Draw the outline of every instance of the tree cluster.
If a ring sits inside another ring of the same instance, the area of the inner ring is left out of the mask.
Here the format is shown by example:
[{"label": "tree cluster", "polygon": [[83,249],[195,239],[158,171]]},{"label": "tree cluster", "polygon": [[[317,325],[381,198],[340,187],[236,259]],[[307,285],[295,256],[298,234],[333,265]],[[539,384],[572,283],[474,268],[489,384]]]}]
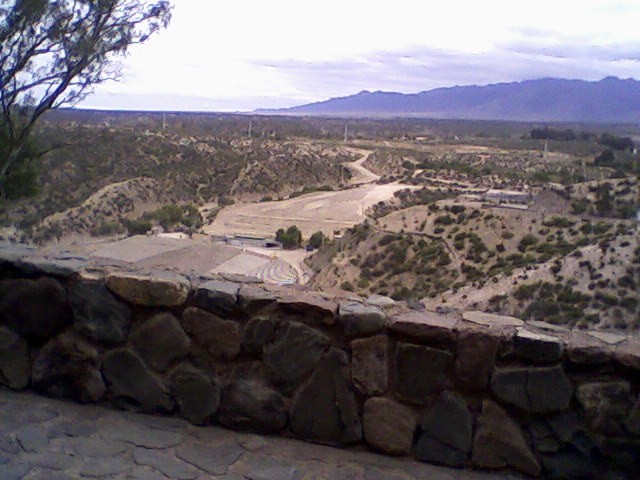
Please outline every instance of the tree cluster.
[{"label": "tree cluster", "polygon": [[572,141],[577,139],[576,134],[570,129],[560,130],[547,127],[542,128],[535,128],[531,130],[530,135],[532,139],[552,140],[565,141]]},{"label": "tree cluster", "polygon": [[171,6],[167,0],[3,0],[0,4],[0,199],[31,192],[23,184],[33,177],[31,162],[41,153],[30,150],[29,143],[37,122],[46,111],[65,105],[73,105],[85,98],[94,86],[119,77],[120,73],[113,60],[126,54],[129,46],[145,42],[153,34],[169,24]]},{"label": "tree cluster", "polygon": [[603,133],[598,139],[598,143],[599,143],[615,150],[623,151],[624,150],[633,150],[635,146],[633,140],[628,137],[622,137],[606,133]]},{"label": "tree cluster", "polygon": [[324,241],[324,235],[322,231],[318,231],[314,233],[313,233],[309,239],[308,244],[311,248],[315,248],[315,249],[319,248],[323,245]]},{"label": "tree cluster", "polygon": [[285,230],[281,228],[276,231],[276,240],[282,243],[284,249],[295,249],[300,247],[302,243],[302,235],[300,231],[297,226],[293,225]]}]

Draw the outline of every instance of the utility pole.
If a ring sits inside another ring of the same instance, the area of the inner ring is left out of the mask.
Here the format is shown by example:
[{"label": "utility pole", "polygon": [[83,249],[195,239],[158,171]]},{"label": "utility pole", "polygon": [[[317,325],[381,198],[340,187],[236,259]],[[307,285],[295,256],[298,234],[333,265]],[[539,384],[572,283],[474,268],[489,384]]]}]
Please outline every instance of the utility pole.
[{"label": "utility pole", "polygon": [[345,124],[344,137],[344,143],[346,144],[348,140],[348,123]]},{"label": "utility pole", "polygon": [[543,158],[546,159],[547,159],[549,151],[548,146],[548,140],[545,139],[544,147]]},{"label": "utility pole", "polygon": [[250,118],[248,129],[248,137],[251,138],[252,136],[252,121]]},{"label": "utility pole", "polygon": [[162,129],[165,130],[167,129],[166,117],[166,113],[164,112],[163,111],[162,120]]}]

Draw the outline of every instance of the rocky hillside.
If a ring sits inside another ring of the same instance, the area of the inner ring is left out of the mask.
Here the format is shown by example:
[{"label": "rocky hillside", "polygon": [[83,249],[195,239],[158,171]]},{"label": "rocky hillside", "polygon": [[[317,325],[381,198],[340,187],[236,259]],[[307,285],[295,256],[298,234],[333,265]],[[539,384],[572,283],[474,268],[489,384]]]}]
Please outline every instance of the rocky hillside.
[{"label": "rocky hillside", "polygon": [[318,255],[326,265],[312,259],[311,264],[318,272],[311,284],[319,289],[337,285],[365,296],[376,293],[416,302],[420,301],[432,310],[443,306],[461,309],[475,308],[581,328],[611,328],[633,330],[640,329],[640,296],[636,287],[640,282],[640,247],[637,222],[600,217],[560,216],[537,211],[497,206],[484,209],[481,203],[444,199],[400,209],[354,229],[341,241],[323,247]]},{"label": "rocky hillside", "polygon": [[78,206],[48,216],[33,229],[31,233],[34,242],[41,244],[54,239],[59,240],[63,238],[107,235],[125,232],[124,221],[137,219],[145,213],[154,210],[159,207],[164,197],[161,184],[154,179],[142,177],[108,185],[96,192]]},{"label": "rocky hillside", "polygon": [[71,234],[87,233],[96,235],[124,230],[123,220],[135,218],[164,204],[219,202],[224,205],[234,201],[259,200],[265,197],[277,198],[305,188],[338,187],[344,175],[340,163],[354,157],[341,147],[313,145],[305,141],[288,141],[265,138],[250,139],[233,136],[192,135],[153,131],[130,125],[113,127],[105,124],[82,124],[49,122],[43,126],[40,138],[47,145],[59,146],[40,158],[39,194],[35,197],[0,206],[0,236],[28,241],[44,242]]},{"label": "rocky hillside", "polygon": [[340,185],[343,179],[348,181],[349,175],[348,170],[339,168],[341,163],[355,160],[354,154],[339,146],[333,146],[302,141],[277,142],[272,140],[262,141],[260,146],[264,154],[249,161],[239,174],[229,191],[229,195],[234,198],[249,201],[256,201],[266,198],[281,198],[300,191],[305,188],[322,187],[334,188]]}]

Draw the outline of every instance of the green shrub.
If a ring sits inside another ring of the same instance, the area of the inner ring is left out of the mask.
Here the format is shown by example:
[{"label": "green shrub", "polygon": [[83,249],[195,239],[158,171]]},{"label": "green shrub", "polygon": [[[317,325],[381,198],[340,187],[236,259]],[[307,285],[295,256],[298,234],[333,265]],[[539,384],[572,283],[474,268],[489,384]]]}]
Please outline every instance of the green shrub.
[{"label": "green shrub", "polygon": [[395,241],[400,239],[400,236],[393,234],[386,234],[378,241],[378,245],[383,246],[385,246]]},{"label": "green shrub", "polygon": [[564,228],[569,228],[574,226],[575,222],[572,221],[565,217],[554,216],[553,218],[545,220],[542,225],[549,227]]},{"label": "green shrub", "polygon": [[580,215],[586,212],[588,207],[590,203],[588,199],[584,198],[574,200],[571,204],[573,214]]},{"label": "green shrub", "polygon": [[341,289],[344,290],[353,292],[354,291],[354,287],[353,286],[350,282],[346,281],[344,281],[340,286]]},{"label": "green shrub", "polygon": [[530,246],[536,245],[539,241],[537,237],[535,235],[531,234],[526,234],[521,240],[518,245],[518,250],[524,253]]},{"label": "green shrub", "polygon": [[435,219],[434,224],[447,225],[451,225],[454,223],[454,219],[449,215],[448,214],[446,215],[440,216]]},{"label": "green shrub", "polygon": [[637,309],[638,302],[637,298],[631,297],[625,297],[620,300],[620,305],[626,309],[631,312],[633,312]]},{"label": "green shrub", "polygon": [[319,248],[323,245],[324,241],[324,235],[322,231],[318,231],[314,233],[313,233],[309,239],[308,244],[310,247],[315,248]]},{"label": "green shrub", "polygon": [[139,219],[137,220],[131,220],[125,221],[125,226],[127,230],[130,235],[143,235],[150,231],[152,227],[151,222]]},{"label": "green shrub", "polygon": [[284,249],[294,249],[299,248],[302,243],[302,235],[300,231],[297,226],[293,225],[286,230],[282,229],[278,229],[276,232],[276,240],[282,243]]},{"label": "green shrub", "polygon": [[104,222],[95,227],[90,231],[93,236],[103,236],[112,235],[117,233],[121,233],[124,231],[124,227],[120,224],[116,222]]}]

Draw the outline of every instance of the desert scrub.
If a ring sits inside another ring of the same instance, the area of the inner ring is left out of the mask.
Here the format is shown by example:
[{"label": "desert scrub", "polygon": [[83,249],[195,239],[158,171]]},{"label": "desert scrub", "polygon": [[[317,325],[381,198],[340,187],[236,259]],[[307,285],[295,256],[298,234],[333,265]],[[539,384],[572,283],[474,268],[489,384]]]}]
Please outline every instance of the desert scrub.
[{"label": "desert scrub", "polygon": [[546,282],[538,282],[520,286],[514,293],[514,298],[523,301],[531,301],[525,311],[525,319],[542,320],[557,324],[575,325],[582,320],[584,309],[588,307],[591,297],[573,289],[570,285],[558,283],[554,284]]},{"label": "desert scrub", "polygon": [[550,219],[546,219],[543,223],[543,225],[548,227],[565,228],[569,228],[574,227],[575,223],[565,217],[561,217],[555,216]]},{"label": "desert scrub", "polygon": [[528,248],[537,244],[538,244],[539,240],[535,235],[531,234],[526,234],[520,241],[517,247],[519,251],[525,253]]},{"label": "desert scrub", "polygon": [[354,291],[354,287],[353,286],[350,282],[346,281],[345,281],[341,283],[340,288],[343,290],[352,292]]},{"label": "desert scrub", "polygon": [[453,218],[449,215],[447,214],[448,215],[443,215],[438,217],[434,220],[434,224],[443,225],[451,225],[455,222]]}]

